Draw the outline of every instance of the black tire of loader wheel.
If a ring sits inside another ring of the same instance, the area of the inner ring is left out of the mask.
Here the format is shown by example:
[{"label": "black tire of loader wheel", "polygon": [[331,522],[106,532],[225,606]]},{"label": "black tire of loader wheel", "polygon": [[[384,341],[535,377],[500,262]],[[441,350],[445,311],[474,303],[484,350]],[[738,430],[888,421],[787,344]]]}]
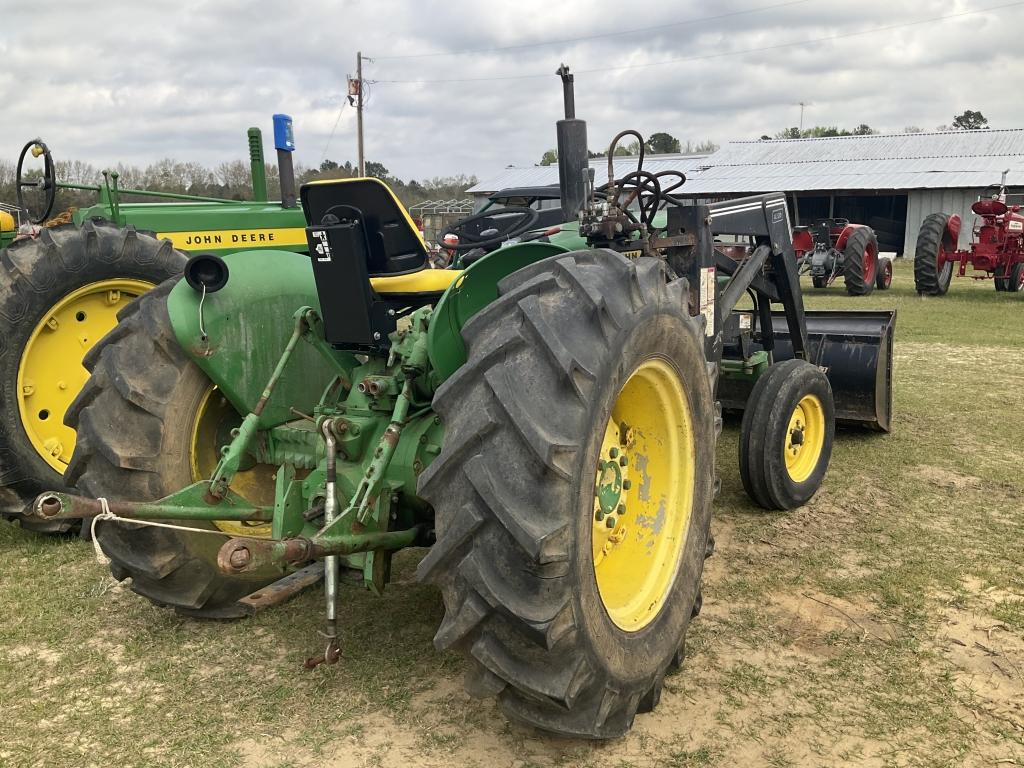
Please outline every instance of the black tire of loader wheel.
[{"label": "black tire of loader wheel", "polygon": [[[145,501],[159,499],[192,483],[191,434],[198,408],[211,385],[205,374],[187,357],[174,336],[167,310],[167,295],[178,281],[168,281],[131,303],[122,311],[119,325],[88,353],[84,363],[92,375],[68,411],[67,423],[78,431],[76,448],[64,478],[83,495]],[[248,614],[237,606],[237,601],[282,576],[271,570],[260,570],[242,577],[223,575],[216,566],[216,554],[227,537],[127,523],[101,522],[97,527],[98,540],[111,562],[111,574],[120,581],[132,577],[132,590],[159,605],[174,607],[179,613],[204,618],[239,618]],[[217,530],[211,522],[179,523],[188,527]]]},{"label": "black tire of loader wheel", "polygon": [[37,238],[18,240],[0,252],[0,424],[0,516],[19,521],[24,528],[40,532],[62,533],[79,524],[40,521],[22,516],[26,506],[40,493],[50,490],[68,490],[60,474],[41,458],[28,437],[18,407],[17,377],[23,352],[35,327],[45,318],[54,305],[70,293],[90,283],[120,278],[144,280],[156,285],[181,272],[187,257],[165,240],[159,240],[130,226],[122,229],[110,223],[96,220],[83,223],[80,228],[70,224],[41,230]]},{"label": "black tire of loader wheel", "polygon": [[875,255],[875,275],[878,274],[879,263],[877,238],[872,230],[867,227],[857,227],[849,236],[843,252],[843,271],[845,286],[849,295],[862,296],[870,294],[875,286],[874,280],[875,276],[871,276],[871,280],[866,279],[864,267],[864,259],[865,253],[869,247],[873,247]]},{"label": "black tire of loader wheel", "polygon": [[949,216],[942,213],[934,213],[926,217],[921,226],[916,243],[914,263],[915,289],[919,295],[943,295],[947,293],[952,279],[953,267],[952,261],[947,261],[942,270],[937,269],[939,249],[945,247],[944,242]]},{"label": "black tire of loader wheel", "polygon": [[[442,452],[421,477],[418,492],[434,506],[437,542],[419,566],[419,578],[438,584],[447,610],[433,642],[439,649],[458,648],[469,658],[466,685],[472,695],[496,696],[507,717],[559,735],[598,739],[618,737],[630,728],[636,712],[656,705],[665,673],[680,664],[686,631],[696,610],[704,559],[712,548],[709,535],[718,418],[712,399],[701,324],[687,312],[689,290],[685,279],[669,280],[662,262],[644,257],[632,262],[606,249],[559,255],[522,269],[499,283],[499,298],[470,320],[463,330],[469,359],[435,394],[434,407],[447,428]],[[636,365],[657,356],[675,366],[690,404],[696,462],[690,527],[677,573],[660,612],[640,631],[625,632],[612,623],[598,594],[592,556],[593,496],[598,454],[613,402]]]},{"label": "black tire of loader wheel", "polygon": [[1009,290],[1009,284],[1010,278],[994,277],[994,287],[997,292],[1005,292]]},{"label": "black tire of loader wheel", "polygon": [[824,277],[812,276],[812,286],[817,289],[821,289],[826,288],[828,283],[828,279]]},{"label": "black tire of loader wheel", "polygon": [[1010,276],[1008,280],[1006,290],[1009,292],[1021,292],[1024,288],[1024,262],[1013,265]]},{"label": "black tire of loader wheel", "polygon": [[[740,473],[744,488],[750,498],[761,507],[771,510],[789,510],[805,504],[817,492],[828,468],[833,443],[835,422],[833,396],[827,377],[819,368],[805,361],[795,359],[773,364],[758,380],[752,390],[743,414],[739,447]],[[800,400],[807,394],[816,394],[823,406],[825,414],[825,438],[817,465],[806,480],[797,484],[789,475],[783,450],[791,416]]]},{"label": "black tire of loader wheel", "polygon": [[891,286],[893,274],[893,263],[891,259],[879,259],[876,275],[876,288],[880,290],[888,290]]}]

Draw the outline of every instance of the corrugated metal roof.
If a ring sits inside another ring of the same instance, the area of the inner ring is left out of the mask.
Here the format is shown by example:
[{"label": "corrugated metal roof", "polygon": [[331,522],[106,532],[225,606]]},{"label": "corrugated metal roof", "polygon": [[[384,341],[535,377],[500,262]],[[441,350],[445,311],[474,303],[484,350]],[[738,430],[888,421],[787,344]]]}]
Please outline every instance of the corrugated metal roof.
[{"label": "corrugated metal roof", "polygon": [[[483,179],[467,191],[472,194],[488,194],[510,187],[541,186],[559,183],[557,165],[546,166],[510,167],[493,176]],[[659,155],[646,155],[643,168],[653,174],[665,170],[679,170],[689,175],[696,168],[706,161],[709,155],[705,154],[663,154]],[[636,168],[637,156],[621,156],[613,159],[616,178],[620,178]],[[607,158],[593,158],[589,163],[595,170],[595,178],[598,185],[603,184],[607,179]]]},{"label": "corrugated metal roof", "polygon": [[1002,170],[1009,169],[1008,183],[1015,186],[1024,184],[1024,129],[1012,129],[876,135],[804,139],[731,142],[707,158],[701,167],[688,174],[688,182],[676,195],[701,196],[778,191],[976,188],[999,182]]}]

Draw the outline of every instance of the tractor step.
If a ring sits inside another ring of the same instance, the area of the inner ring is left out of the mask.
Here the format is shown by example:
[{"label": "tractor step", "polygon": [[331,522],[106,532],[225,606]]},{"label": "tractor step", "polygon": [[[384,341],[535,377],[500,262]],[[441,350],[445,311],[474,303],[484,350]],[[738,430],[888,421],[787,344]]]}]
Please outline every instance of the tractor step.
[{"label": "tractor step", "polygon": [[317,561],[238,600],[238,605],[244,609],[248,614],[253,615],[267,609],[278,605],[290,599],[306,589],[319,583],[324,577],[324,565],[323,561]]}]

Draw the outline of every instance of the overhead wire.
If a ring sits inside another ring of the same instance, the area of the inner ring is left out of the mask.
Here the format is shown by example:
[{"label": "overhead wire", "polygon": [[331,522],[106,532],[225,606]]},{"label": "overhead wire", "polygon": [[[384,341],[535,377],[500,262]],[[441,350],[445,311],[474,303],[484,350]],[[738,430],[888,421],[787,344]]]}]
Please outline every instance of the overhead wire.
[{"label": "overhead wire", "polygon": [[[584,74],[605,73],[661,66],[669,64],[707,60],[805,46],[809,44],[832,41],[927,24],[1020,6],[1024,5],[1024,0],[1013,2],[906,22],[879,26],[866,29],[834,34],[815,38],[804,38],[797,41],[715,53],[666,59],[650,62],[616,66],[574,70],[575,75]],[[505,81],[549,78],[551,73],[462,78],[420,79],[374,79],[376,84],[432,84],[478,82]]]},{"label": "overhead wire", "polygon": [[345,107],[348,106],[348,101],[346,97],[343,97],[341,105],[338,111],[337,117],[326,142],[322,153],[321,166],[326,160],[329,146],[335,134]]},{"label": "overhead wire", "polygon": [[667,29],[762,12],[811,2],[811,0],[786,0],[786,2],[708,16],[693,18],[651,26],[559,39],[495,47],[423,53],[388,55],[376,55],[375,59],[392,60],[418,58],[426,58],[499,52],[588,41],[648,32],[663,31]]}]

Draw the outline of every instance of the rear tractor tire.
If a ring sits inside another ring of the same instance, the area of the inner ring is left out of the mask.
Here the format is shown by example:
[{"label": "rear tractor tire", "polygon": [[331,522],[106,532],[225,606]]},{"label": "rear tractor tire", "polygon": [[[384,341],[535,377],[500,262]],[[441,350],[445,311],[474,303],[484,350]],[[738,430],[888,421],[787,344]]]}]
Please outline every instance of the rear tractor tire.
[{"label": "rear tractor tire", "polygon": [[467,687],[472,695],[495,696],[508,718],[560,735],[600,739],[620,736],[630,728],[636,713],[652,710],[659,700],[665,674],[681,663],[686,631],[701,602],[700,586],[704,559],[713,547],[709,534],[717,425],[699,319],[689,316],[687,281],[670,277],[661,261],[642,257],[634,263],[607,249],[559,255],[522,269],[501,282],[498,297],[463,328],[469,359],[435,394],[434,407],[446,426],[445,447],[420,480],[419,492],[435,509],[437,542],[420,565],[419,576],[440,586],[446,614],[434,640],[438,649],[457,648],[468,657]]},{"label": "rear tractor tire", "polygon": [[873,230],[867,227],[856,227],[848,238],[843,253],[843,272],[846,289],[850,295],[860,296],[870,294],[874,288],[879,265],[877,239]]},{"label": "rear tractor tire", "polygon": [[819,368],[805,361],[793,359],[774,364],[759,378],[751,392],[742,418],[739,448],[740,473],[744,488],[751,499],[763,508],[771,510],[790,510],[805,504],[818,490],[828,468],[834,436],[835,418],[833,396],[827,377]]},{"label": "rear tractor tire", "polygon": [[42,229],[37,238],[19,240],[0,252],[0,383],[0,515],[20,522],[24,527],[43,532],[63,532],[73,527],[69,522],[47,522],[21,516],[36,495],[49,490],[67,490],[62,477],[75,445],[75,432],[64,424],[65,412],[86,381],[88,375],[81,358],[116,324],[118,312],[137,296],[180,272],[187,258],[169,243],[129,227],[122,229],[103,221],[88,221],[79,228],[72,224]]},{"label": "rear tractor tire", "polygon": [[[186,355],[176,341],[167,311],[167,296],[177,281],[168,281],[129,305],[121,314],[121,323],[87,354],[84,365],[93,374],[67,412],[68,424],[77,430],[78,442],[64,480],[84,495],[146,501],[159,499],[209,474],[216,463],[218,440],[240,422],[237,412],[219,395],[208,378]],[[236,618],[248,615],[236,601],[282,576],[274,571],[257,571],[244,577],[223,575],[216,566],[216,555],[226,537],[106,520],[97,526],[97,538],[111,562],[111,572],[117,580],[132,579],[131,589],[157,604],[172,607],[182,614],[206,618]],[[267,467],[258,466],[236,477],[236,482],[252,481],[246,495],[254,502],[265,503],[273,487]],[[182,526],[243,535],[269,535],[269,526],[179,521]]]},{"label": "rear tractor tire", "polygon": [[952,247],[946,240],[946,232],[949,216],[941,213],[934,213],[925,218],[919,231],[915,252],[914,266],[915,286],[917,293],[923,295],[945,295],[949,289],[953,272],[953,262],[947,259],[940,270],[938,264],[940,259],[952,255],[950,251]]}]

